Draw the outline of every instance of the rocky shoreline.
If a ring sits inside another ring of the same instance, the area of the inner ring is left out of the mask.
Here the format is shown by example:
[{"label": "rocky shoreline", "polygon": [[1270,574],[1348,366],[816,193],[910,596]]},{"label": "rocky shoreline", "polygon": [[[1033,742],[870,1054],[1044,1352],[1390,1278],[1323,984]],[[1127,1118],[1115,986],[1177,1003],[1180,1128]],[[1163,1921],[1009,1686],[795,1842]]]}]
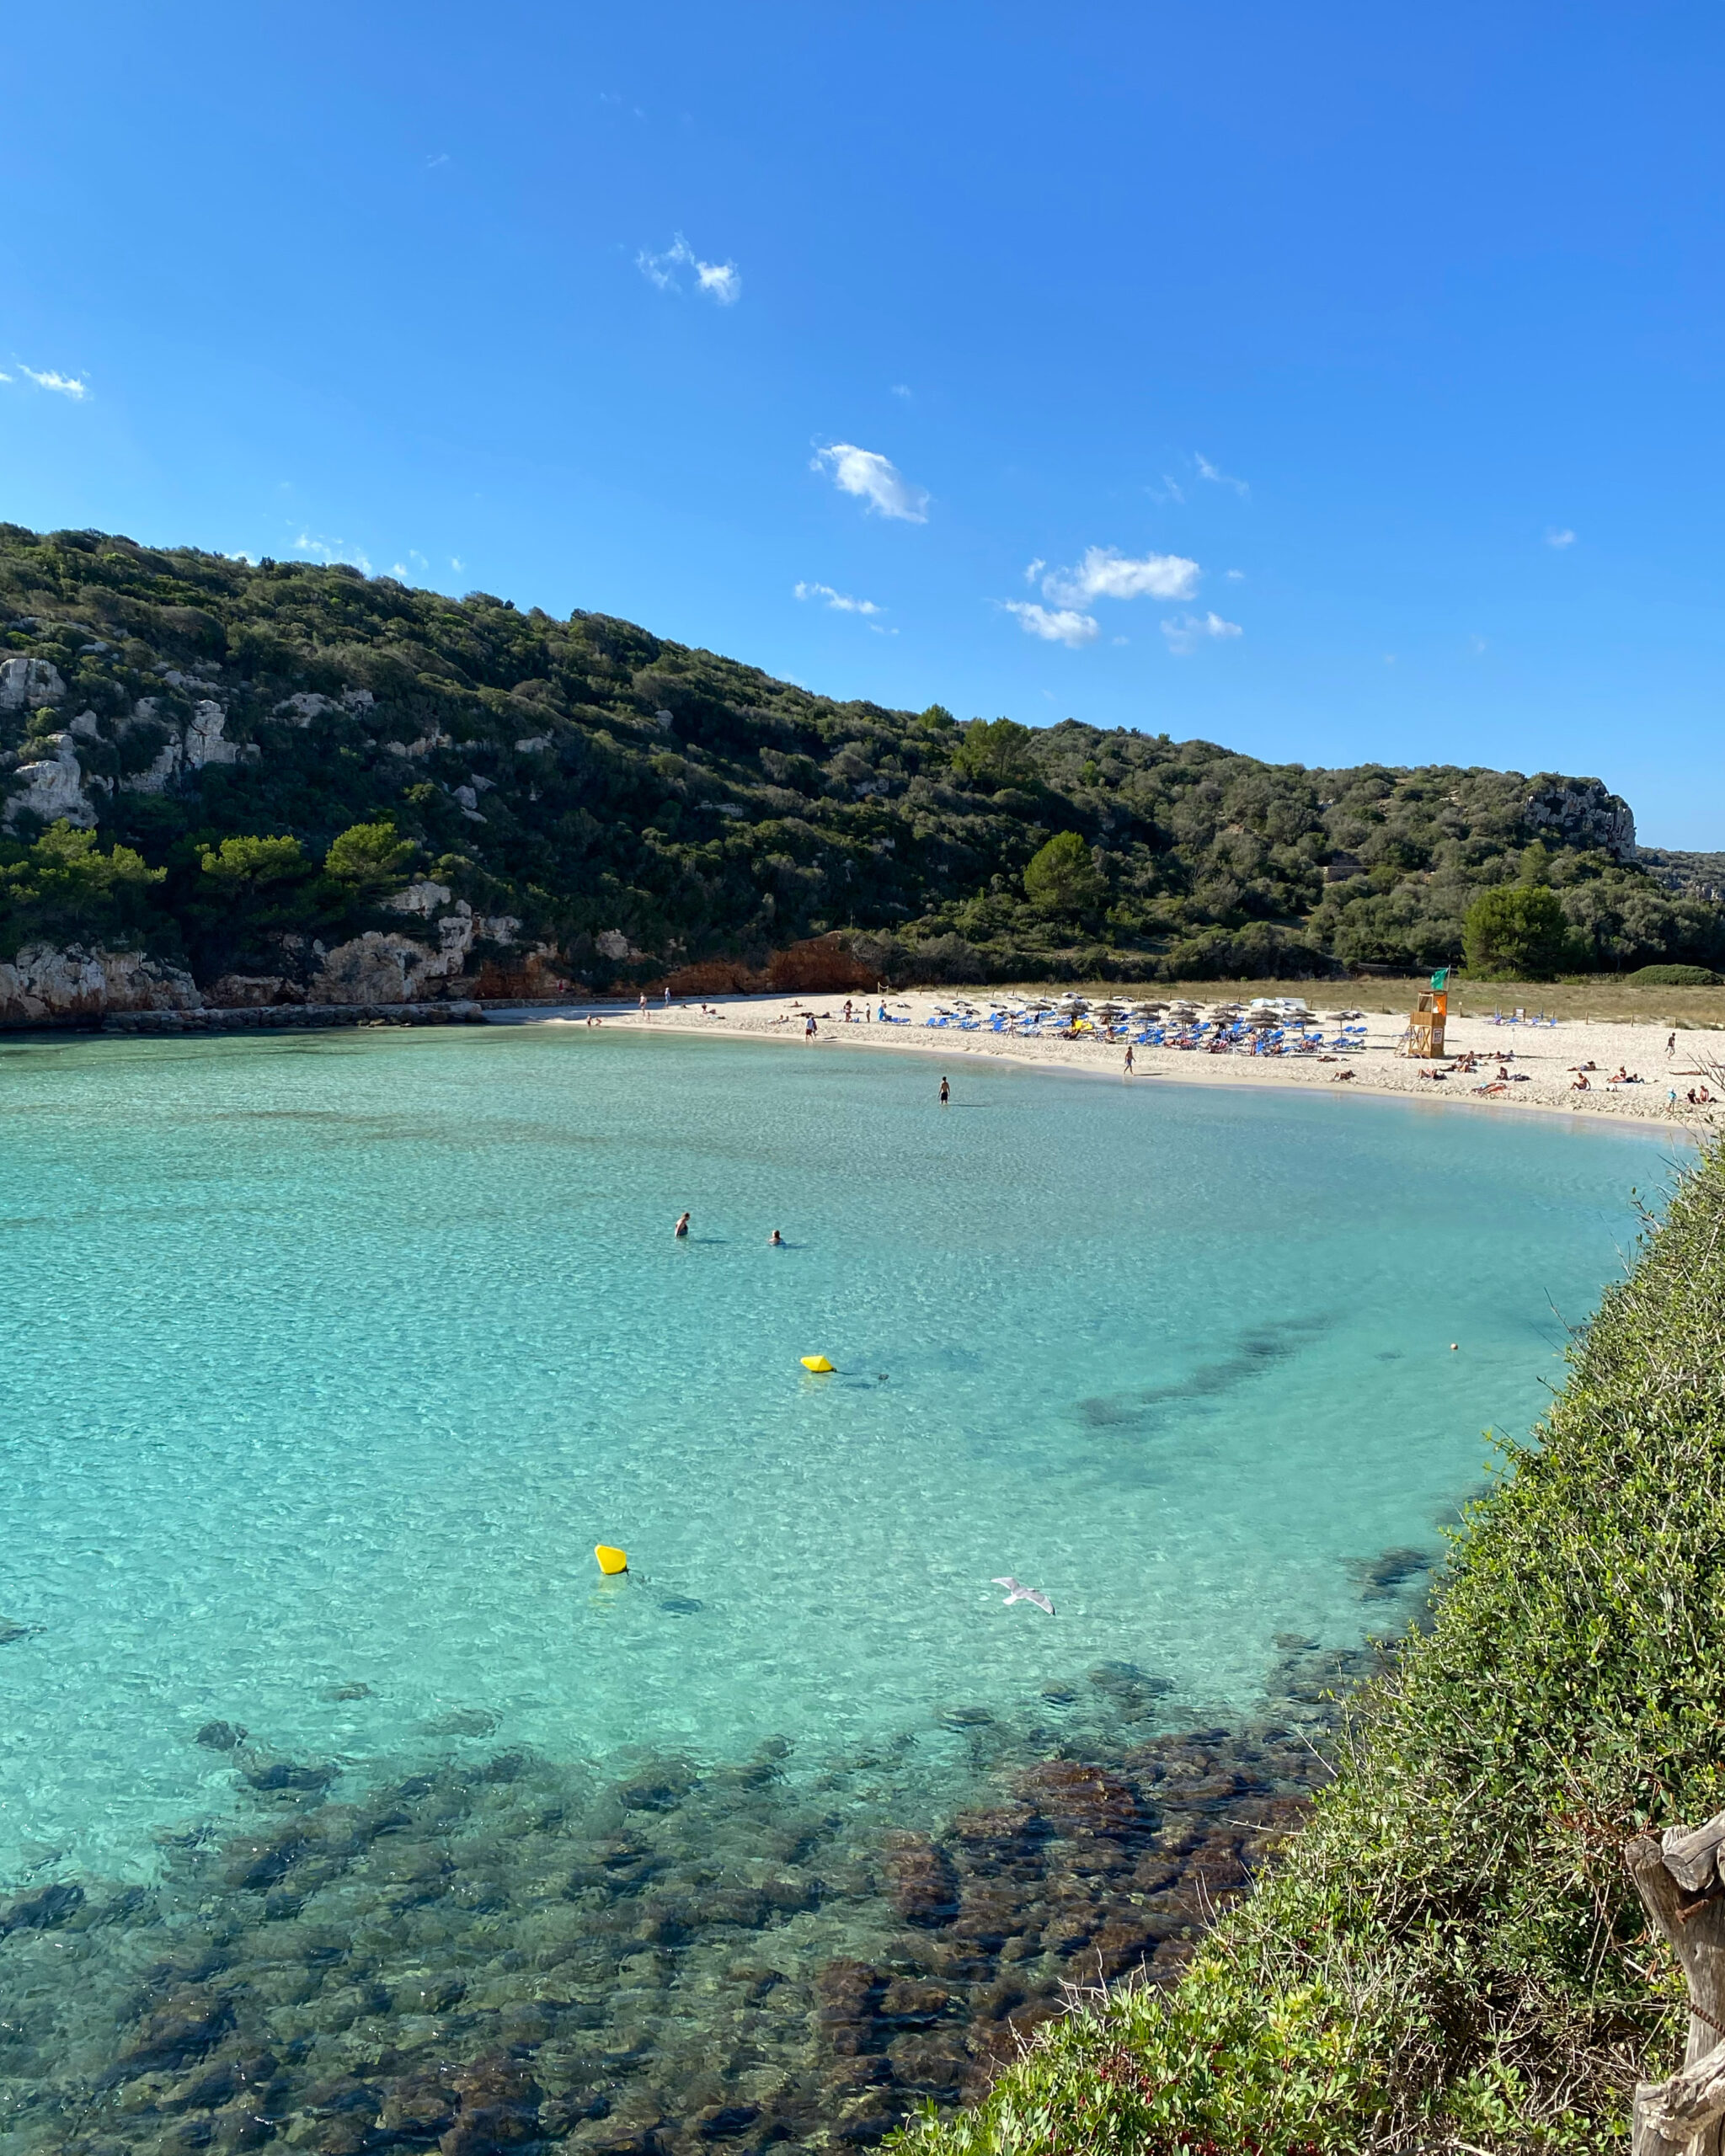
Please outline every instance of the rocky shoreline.
[{"label": "rocky shoreline", "polygon": [[0,2142],[73,2156],[172,2156],[275,2144],[335,2156],[438,2148],[447,2156],[559,2147],[585,2156],[693,2156],[699,2149],[836,2148],[872,2145],[921,2104],[969,2101],[1074,1988],[1132,1978],[1165,1983],[1306,1808],[1341,1691],[1374,1666],[1371,1653],[1287,1641],[1258,1718],[1232,1726],[1163,1730],[1169,1684],[1119,1662],[1055,1684],[1012,1722],[980,1708],[948,1708],[933,1737],[969,1754],[969,1794],[939,1821],[907,1826],[918,1732],[800,1777],[783,1738],[729,1764],[644,1756],[606,1776],[487,1742],[478,1710],[462,1752],[342,1799],[335,1764],[277,1758],[219,1722],[195,1737],[232,1754],[241,1815],[163,1833],[161,1878],[147,1886],[58,1878],[0,1903]]}]

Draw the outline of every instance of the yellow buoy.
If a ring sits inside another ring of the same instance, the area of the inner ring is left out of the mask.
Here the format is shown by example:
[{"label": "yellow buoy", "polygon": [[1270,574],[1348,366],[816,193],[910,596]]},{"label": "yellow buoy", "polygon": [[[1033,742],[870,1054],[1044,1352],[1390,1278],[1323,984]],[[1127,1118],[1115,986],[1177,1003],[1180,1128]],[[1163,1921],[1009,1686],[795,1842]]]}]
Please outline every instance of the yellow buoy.
[{"label": "yellow buoy", "polygon": [[802,1366],[811,1372],[817,1374],[830,1374],[834,1372],[836,1367],[823,1355],[816,1354],[800,1358]]},{"label": "yellow buoy", "polygon": [[608,1576],[618,1575],[628,1572],[628,1562],[626,1553],[621,1549],[601,1544],[595,1546],[594,1554],[601,1572]]}]

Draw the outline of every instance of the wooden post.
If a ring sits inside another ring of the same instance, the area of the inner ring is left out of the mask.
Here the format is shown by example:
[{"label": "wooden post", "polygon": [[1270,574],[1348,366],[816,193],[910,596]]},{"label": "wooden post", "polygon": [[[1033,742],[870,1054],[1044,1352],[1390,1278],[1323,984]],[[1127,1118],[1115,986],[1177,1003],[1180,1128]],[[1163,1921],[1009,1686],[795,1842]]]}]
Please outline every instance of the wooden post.
[{"label": "wooden post", "polygon": [[1673,1945],[1685,1974],[1691,2009],[1684,2067],[1665,2083],[1637,2084],[1634,2103],[1632,2156],[1719,2156],[1725,2145],[1725,1884],[1718,1868],[1725,1837],[1725,1812],[1698,1828],[1638,1836],[1626,1849],[1626,1862],[1653,1925]]}]

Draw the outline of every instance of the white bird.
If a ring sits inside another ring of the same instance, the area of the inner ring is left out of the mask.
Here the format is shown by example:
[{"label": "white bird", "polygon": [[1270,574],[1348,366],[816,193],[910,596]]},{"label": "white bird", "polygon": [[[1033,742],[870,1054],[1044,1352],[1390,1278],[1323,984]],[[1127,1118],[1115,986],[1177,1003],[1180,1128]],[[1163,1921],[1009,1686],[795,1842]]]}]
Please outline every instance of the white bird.
[{"label": "white bird", "polygon": [[1028,1602],[1052,1616],[1055,1614],[1054,1604],[1045,1592],[1023,1586],[1015,1577],[1009,1575],[994,1578],[991,1583],[1001,1585],[1009,1590],[1004,1598],[1004,1606],[1009,1606],[1020,1600]]}]

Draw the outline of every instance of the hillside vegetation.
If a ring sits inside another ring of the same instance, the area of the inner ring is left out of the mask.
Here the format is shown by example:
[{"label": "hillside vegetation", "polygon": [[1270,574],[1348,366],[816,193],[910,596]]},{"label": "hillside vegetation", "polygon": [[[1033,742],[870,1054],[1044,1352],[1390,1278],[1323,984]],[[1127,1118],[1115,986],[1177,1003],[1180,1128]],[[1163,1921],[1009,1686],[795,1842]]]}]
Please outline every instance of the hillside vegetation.
[{"label": "hillside vegetation", "polygon": [[[1669,890],[1636,864],[1631,813],[1596,780],[1454,768],[1318,770],[1265,764],[1206,743],[1068,722],[1046,729],[836,702],[614,619],[577,611],[565,621],[478,592],[458,600],[346,568],[148,549],[120,536],[0,526],[0,959],[32,942],[140,946],[198,977],[291,972],[330,943],[382,926],[435,943],[443,906],[465,904],[478,931],[473,957],[533,950],[552,971],[590,985],[645,979],[715,958],[758,966],[772,950],[833,930],[853,931],[864,962],[894,978],[1311,976],[1363,961],[1413,970],[1460,958],[1469,902],[1498,883],[1556,893],[1566,970],[1725,959],[1725,908],[1690,889]],[[408,885],[431,882],[450,894],[390,906]]]},{"label": "hillside vegetation", "polygon": [[1666,1218],[1570,1353],[1568,1379],[1530,1445],[1509,1448],[1508,1476],[1471,1511],[1438,1592],[1433,1629],[1405,1642],[1392,1674],[1360,1700],[1337,1779],[1252,1899],[1226,1918],[1172,1991],[1129,1990],[1060,2024],[975,2113],[916,2132],[905,2156],[1156,2156],[1194,2150],[1296,2156],[1316,2151],[1580,2151],[1624,2147],[1635,2076],[1656,2079],[1681,2056],[1683,1987],[1667,1949],[1649,1938],[1621,1854],[1638,1830],[1703,1821],[1725,1804],[1718,1670],[1725,1646],[1725,1152],[1717,1146],[1681,1182]]}]

